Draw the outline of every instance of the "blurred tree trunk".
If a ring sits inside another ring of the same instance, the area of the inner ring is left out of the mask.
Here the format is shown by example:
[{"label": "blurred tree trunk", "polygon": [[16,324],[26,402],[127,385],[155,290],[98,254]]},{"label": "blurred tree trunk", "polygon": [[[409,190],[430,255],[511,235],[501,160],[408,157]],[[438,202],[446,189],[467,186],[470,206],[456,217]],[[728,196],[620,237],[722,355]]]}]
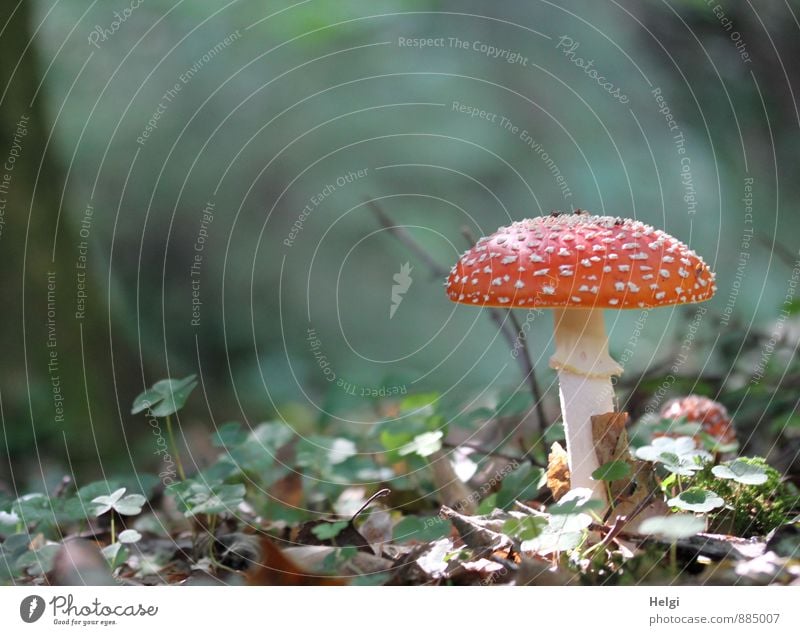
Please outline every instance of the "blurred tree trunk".
[{"label": "blurred tree trunk", "polygon": [[[0,215],[0,257],[2,264],[2,309],[0,321],[0,396],[2,404],[4,440],[16,478],[24,464],[29,473],[45,455],[57,457],[61,468],[81,469],[81,461],[97,469],[94,435],[101,449],[117,428],[112,422],[117,419],[113,404],[104,295],[92,290],[90,263],[85,271],[80,269],[84,239],[89,237],[79,229],[86,210],[71,215],[59,207],[66,180],[46,142],[50,131],[42,108],[44,88],[36,94],[41,78],[31,37],[29,2],[0,2]],[[79,293],[82,286],[87,298],[84,314],[80,316]],[[7,460],[0,461],[0,474],[8,471]],[[87,394],[91,400],[92,430],[87,405]]]}]

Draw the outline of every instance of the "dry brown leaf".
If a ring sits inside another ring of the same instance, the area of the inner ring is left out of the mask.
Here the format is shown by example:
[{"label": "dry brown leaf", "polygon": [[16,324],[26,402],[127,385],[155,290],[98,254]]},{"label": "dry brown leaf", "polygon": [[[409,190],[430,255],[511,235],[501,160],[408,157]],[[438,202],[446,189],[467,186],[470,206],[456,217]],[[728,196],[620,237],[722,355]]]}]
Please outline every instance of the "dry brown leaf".
[{"label": "dry brown leaf", "polygon": [[568,455],[562,446],[558,442],[553,442],[550,453],[548,457],[547,476],[547,485],[551,492],[554,499],[557,501],[570,490],[570,472],[568,464]]},{"label": "dry brown leaf", "polygon": [[599,465],[618,460],[625,460],[628,456],[628,443],[626,427],[629,417],[626,412],[611,412],[592,417],[592,430],[596,453]]},{"label": "dry brown leaf", "polygon": [[613,461],[625,461],[631,468],[630,477],[609,483],[614,502],[614,508],[611,514],[612,518],[635,514],[635,518],[626,527],[626,531],[635,531],[639,524],[647,518],[667,513],[668,509],[658,491],[653,464],[634,459],[630,452],[626,427],[629,417],[626,412],[613,412],[592,417],[592,428],[598,461],[600,465]]},{"label": "dry brown leaf", "polygon": [[267,586],[343,586],[344,582],[336,578],[316,575],[304,571],[267,538],[263,538],[261,542],[262,555],[260,564],[255,565],[248,571],[246,576],[248,585]]}]

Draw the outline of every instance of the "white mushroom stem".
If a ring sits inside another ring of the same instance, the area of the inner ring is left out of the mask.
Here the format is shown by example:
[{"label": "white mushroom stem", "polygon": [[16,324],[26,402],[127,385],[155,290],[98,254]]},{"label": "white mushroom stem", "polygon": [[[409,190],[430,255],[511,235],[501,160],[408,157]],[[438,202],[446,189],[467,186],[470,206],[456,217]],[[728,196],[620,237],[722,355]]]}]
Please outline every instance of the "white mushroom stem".
[{"label": "white mushroom stem", "polygon": [[593,498],[607,502],[604,484],[591,478],[591,474],[599,467],[592,431],[591,417],[614,411],[614,395],[611,378],[622,373],[622,368],[609,354],[602,309],[556,309],[554,313],[556,350],[550,361],[550,366],[558,372],[562,418],[565,430],[572,488],[584,487],[593,490]]}]

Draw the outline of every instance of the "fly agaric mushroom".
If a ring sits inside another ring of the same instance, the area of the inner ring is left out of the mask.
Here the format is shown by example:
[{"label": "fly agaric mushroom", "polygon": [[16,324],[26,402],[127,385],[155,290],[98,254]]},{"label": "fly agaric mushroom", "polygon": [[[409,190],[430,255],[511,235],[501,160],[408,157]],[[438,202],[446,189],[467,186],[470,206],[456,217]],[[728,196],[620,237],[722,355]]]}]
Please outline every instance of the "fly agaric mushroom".
[{"label": "fly agaric mushroom", "polygon": [[451,301],[485,307],[554,309],[555,339],[556,349],[549,365],[557,371],[563,424],[565,429],[572,488],[585,487],[592,490],[594,499],[605,500],[604,484],[590,477],[598,467],[590,417],[614,411],[613,377],[624,370],[609,354],[602,309],[641,309],[709,300],[715,292],[714,275],[703,260],[683,243],[659,230],[635,220],[593,215],[577,209],[574,214],[553,213],[549,216],[515,222],[480,240],[464,254],[452,269],[445,285]]},{"label": "fly agaric mushroom", "polygon": [[[697,395],[690,395],[682,398],[672,399],[663,406],[660,412],[661,418],[675,421],[683,418],[686,422],[700,424],[701,431],[713,437],[719,444],[727,445],[736,441],[736,435],[728,412],[724,405],[709,398]],[[655,436],[682,436],[669,432],[653,434]],[[700,436],[696,434],[695,441],[699,448],[703,444]]]}]

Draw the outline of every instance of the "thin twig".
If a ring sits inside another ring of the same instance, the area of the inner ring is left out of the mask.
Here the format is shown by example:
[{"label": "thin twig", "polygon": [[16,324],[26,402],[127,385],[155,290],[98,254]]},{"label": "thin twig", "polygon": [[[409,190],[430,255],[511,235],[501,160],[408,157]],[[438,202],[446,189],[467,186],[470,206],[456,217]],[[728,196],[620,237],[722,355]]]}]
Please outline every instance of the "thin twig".
[{"label": "thin twig", "polygon": [[[522,354],[516,356],[525,379],[528,383],[534,400],[537,416],[537,431],[541,436],[546,421],[541,394],[525,338],[522,337],[521,328],[515,316],[509,309],[510,321],[506,321],[504,311],[490,306],[488,310],[490,317],[495,323],[513,352],[518,345],[521,350]],[[405,228],[397,226],[391,218],[375,200],[366,200],[367,204],[376,216],[381,224],[385,228],[421,260],[430,271],[432,276],[442,278],[448,274],[448,270],[443,267],[417,242]],[[468,228],[462,228],[462,233],[472,246],[476,243]]]},{"label": "thin twig", "polygon": [[794,253],[776,240],[774,243],[765,235],[756,231],[755,236],[757,241],[768,247],[786,264],[790,267],[795,267],[798,258],[798,255]]},{"label": "thin twig", "polygon": [[443,267],[421,246],[416,241],[405,228],[397,226],[393,221],[374,200],[368,200],[367,203],[375,214],[382,226],[388,230],[392,234],[421,260],[428,267],[433,277],[442,278],[448,274],[448,270]]},{"label": "thin twig", "polygon": [[535,466],[545,468],[543,466],[536,464],[533,458],[525,455],[517,456],[507,453],[499,451],[483,448],[477,445],[466,443],[443,442],[443,446],[455,449],[462,448],[470,449],[484,456],[492,456],[505,459],[516,462],[527,460],[534,464]]}]

